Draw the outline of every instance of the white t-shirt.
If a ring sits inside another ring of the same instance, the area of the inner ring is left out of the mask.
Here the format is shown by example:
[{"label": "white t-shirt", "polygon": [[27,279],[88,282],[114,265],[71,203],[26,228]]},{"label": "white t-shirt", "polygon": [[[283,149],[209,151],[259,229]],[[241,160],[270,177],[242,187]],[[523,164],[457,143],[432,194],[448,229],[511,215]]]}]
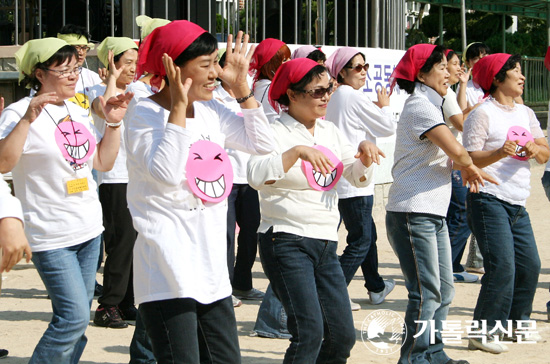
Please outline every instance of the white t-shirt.
[{"label": "white t-shirt", "polygon": [[[285,173],[283,168],[282,154],[297,145],[304,145],[308,146],[321,145],[332,151],[344,165],[343,177],[357,187],[365,187],[371,183],[373,176],[373,167],[366,168],[359,159],[353,158],[357,151],[333,123],[321,119],[317,119],[313,136],[306,128],[287,113],[283,112],[277,122],[271,124],[276,143],[276,148],[271,154],[263,156],[252,156],[248,164],[248,180],[250,185],[259,191],[261,218],[260,226],[258,232],[264,233],[272,226],[274,232],[285,232],[311,238],[338,241],[337,227],[339,222],[338,199],[337,191],[333,188],[327,191],[317,191],[310,186],[302,169],[302,160],[300,159]],[[275,180],[273,184],[266,185],[265,181]],[[365,181],[360,181],[361,177],[365,177]]]},{"label": "white t-shirt", "polygon": [[[92,124],[90,118],[85,110],[70,102],[66,102],[61,106],[49,104],[43,110],[36,120],[31,124],[21,157],[12,172],[16,196],[20,199],[24,213],[25,229],[32,251],[44,251],[73,246],[97,237],[103,231],[101,207],[96,192],[96,184],[92,177],[93,160],[94,154],[89,155],[90,145],[100,141],[101,135]],[[27,97],[6,107],[0,118],[0,138],[5,138],[25,114],[31,99]],[[67,194],[67,181],[82,178],[87,180],[88,190],[71,194]],[[75,166],[77,170],[62,156],[61,147],[74,156],[80,153],[89,157],[86,162]],[[59,135],[60,145],[56,143],[56,135]],[[78,138],[75,143],[71,136]],[[68,119],[72,119],[76,123],[71,123]],[[66,144],[61,135],[65,135]]]},{"label": "white t-shirt", "polygon": [[445,125],[441,107],[443,99],[435,90],[417,82],[414,92],[406,101],[397,126],[395,155],[392,173],[394,181],[390,187],[386,211],[401,212],[425,213],[445,217],[447,212],[451,194],[451,175],[452,165],[451,161],[445,153],[425,136],[427,132],[440,125]]},{"label": "white t-shirt", "polygon": [[151,86],[145,83],[138,80],[138,81],[132,83],[128,85],[127,90],[127,92],[133,92],[134,94],[134,100],[138,100],[142,98],[151,96],[153,93]]},{"label": "white t-shirt", "polygon": [[[533,111],[524,105],[516,104],[512,107],[500,104],[490,96],[487,101],[482,104],[467,117],[464,127],[463,142],[465,147],[469,152],[478,151],[491,151],[502,147],[506,140],[508,131],[513,126],[520,126],[530,131],[534,139],[544,137],[540,124]],[[480,186],[480,191],[490,194],[511,204],[524,206],[530,192],[530,168],[529,161],[521,161],[508,156],[482,169],[487,173],[495,177],[499,184],[499,186],[486,181],[484,186]]]},{"label": "white t-shirt", "polygon": [[[247,184],[247,164],[250,157],[250,154],[242,152],[236,149],[226,148],[226,152],[227,152],[233,167],[234,175],[233,184]],[[214,98],[221,102],[236,113],[238,115],[242,116],[241,107],[231,95],[220,85],[216,89],[214,92]]]},{"label": "white t-shirt", "polygon": [[[97,171],[98,185],[105,183],[111,184],[120,183],[128,183],[128,173],[126,165],[126,150],[124,142],[124,138],[121,137],[120,146],[118,154],[113,167],[110,171],[105,172]],[[104,95],[106,88],[105,84],[101,83],[86,89],[91,103],[98,97]],[[92,115],[95,126],[101,134],[105,134],[105,129],[106,127],[105,120],[98,116],[92,109]],[[120,127],[122,136],[124,132],[124,123]]]},{"label": "white t-shirt", "polygon": [[18,199],[11,195],[11,190],[5,180],[3,179],[0,173],[0,219],[11,217],[17,218],[23,221],[23,216],[21,204]]},{"label": "white t-shirt", "polygon": [[[87,92],[87,88],[93,86],[102,82],[102,81],[98,74],[95,72],[81,66],[79,78],[75,87],[75,96],[67,100],[76,104],[77,105],[82,107],[87,110],[91,113],[91,101]],[[36,92],[34,89],[31,89],[30,96],[34,96]]]},{"label": "white t-shirt", "polygon": [[[365,140],[376,144],[377,138],[382,137],[388,137],[394,134],[396,129],[396,124],[393,120],[391,110],[389,106],[380,108],[373,103],[366,94],[347,85],[340,85],[331,97],[327,107],[326,120],[332,121],[356,149],[360,143]],[[337,186],[338,195],[340,199],[361,196],[370,196],[374,194],[374,182],[363,188],[358,188],[352,185],[345,179],[341,179]]]},{"label": "white t-shirt", "polygon": [[260,79],[253,85],[254,96],[261,104],[264,110],[265,114],[268,119],[271,124],[277,119],[279,115],[275,109],[271,105],[269,102],[269,91],[272,81],[265,79]]},{"label": "white t-shirt", "polygon": [[447,125],[459,143],[462,143],[462,133],[457,129],[454,126],[450,120],[450,116],[451,117],[455,115],[462,114],[462,111],[458,103],[456,93],[450,88],[448,88],[447,93],[444,97],[443,110],[445,121]]},{"label": "white t-shirt", "polygon": [[139,234],[134,247],[134,286],[136,303],[178,298],[192,298],[205,305],[229,296],[232,291],[227,268],[226,226],[227,222],[227,200],[218,203],[204,202],[192,193],[186,177],[186,167],[190,146],[198,140],[208,140],[224,147],[237,148],[253,154],[270,152],[274,147],[268,122],[261,108],[243,110],[242,118],[216,100],[193,103],[195,118],[186,118],[186,128],[167,123],[170,112],[148,98],[144,98],[129,107],[126,117],[127,125],[125,132],[129,178],[128,189],[128,202],[134,225]]}]

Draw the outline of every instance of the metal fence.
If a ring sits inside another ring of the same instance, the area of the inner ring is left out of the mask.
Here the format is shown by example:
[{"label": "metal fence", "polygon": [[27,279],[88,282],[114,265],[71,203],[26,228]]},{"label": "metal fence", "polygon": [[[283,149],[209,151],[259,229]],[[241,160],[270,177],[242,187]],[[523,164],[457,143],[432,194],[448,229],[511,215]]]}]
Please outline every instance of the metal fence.
[{"label": "metal fence", "polygon": [[532,107],[537,106],[543,106],[547,108],[550,97],[549,87],[550,75],[544,64],[544,58],[527,57],[523,57],[521,62],[522,72],[526,78],[523,97],[525,104],[526,104]]},{"label": "metal fence", "polygon": [[184,19],[196,22],[223,40],[229,34],[241,29],[250,34],[253,41],[258,42],[268,37],[278,38],[288,43],[299,43],[325,45],[344,45],[404,49],[405,45],[406,13],[407,3],[403,0],[134,0],[78,0],[74,1],[34,0],[0,0],[4,15],[0,14],[0,23],[5,22],[4,32],[10,31],[10,42],[5,42],[6,37],[0,36],[0,44],[22,44],[29,39],[55,35],[58,29],[66,23],[71,23],[84,26],[89,30],[94,40],[100,41],[106,36],[120,36],[139,37],[134,20],[136,16],[141,14],[173,20]]}]

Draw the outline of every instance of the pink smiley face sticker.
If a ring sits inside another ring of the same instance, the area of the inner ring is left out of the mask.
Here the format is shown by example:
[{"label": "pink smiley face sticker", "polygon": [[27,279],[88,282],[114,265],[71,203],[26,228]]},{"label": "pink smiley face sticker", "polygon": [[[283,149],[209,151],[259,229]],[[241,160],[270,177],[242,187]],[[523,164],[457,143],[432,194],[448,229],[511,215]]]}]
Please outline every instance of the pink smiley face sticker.
[{"label": "pink smiley face sticker", "polygon": [[226,151],[217,144],[206,140],[199,140],[191,146],[186,166],[187,181],[190,188],[195,195],[204,201],[213,202],[221,202],[230,194],[233,184],[233,169]]},{"label": "pink smiley face sticker", "polygon": [[310,162],[304,161],[302,159],[302,169],[310,186],[315,190],[320,191],[327,191],[333,188],[341,177],[344,169],[343,164],[334,154],[334,153],[324,146],[316,145],[312,147],[317,149],[325,154],[331,161],[335,168],[328,174],[324,176],[319,172],[314,170]]},{"label": "pink smiley face sticker", "polygon": [[94,153],[96,146],[96,140],[89,130],[82,124],[78,122],[64,120],[58,124],[55,133],[55,139],[58,146],[61,151],[63,156],[66,160],[80,165],[85,163]]},{"label": "pink smiley face sticker", "polygon": [[529,159],[525,151],[519,151],[529,141],[534,141],[534,139],[529,131],[524,128],[520,126],[512,126],[508,131],[507,135],[507,139],[512,141],[517,142],[516,151],[516,155],[510,157],[520,160],[524,161]]}]

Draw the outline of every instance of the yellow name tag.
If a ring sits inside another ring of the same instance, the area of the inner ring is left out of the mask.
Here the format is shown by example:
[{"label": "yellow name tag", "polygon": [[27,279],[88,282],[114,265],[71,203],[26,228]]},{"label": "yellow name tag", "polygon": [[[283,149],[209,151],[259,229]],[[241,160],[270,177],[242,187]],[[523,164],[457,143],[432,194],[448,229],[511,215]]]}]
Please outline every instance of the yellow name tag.
[{"label": "yellow name tag", "polygon": [[86,178],[78,178],[80,179],[75,179],[68,181],[67,182],[67,190],[68,194],[72,194],[81,192],[89,190],[88,183],[88,179]]}]

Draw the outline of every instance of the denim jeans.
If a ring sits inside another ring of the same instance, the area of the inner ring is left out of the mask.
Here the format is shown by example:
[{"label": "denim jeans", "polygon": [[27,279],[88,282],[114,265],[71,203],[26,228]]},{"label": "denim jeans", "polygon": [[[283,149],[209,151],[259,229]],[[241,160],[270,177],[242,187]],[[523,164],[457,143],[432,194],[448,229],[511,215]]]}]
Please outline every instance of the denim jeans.
[{"label": "denim jeans", "polygon": [[492,195],[483,193],[468,193],[468,222],[478,242],[484,261],[485,272],[481,281],[481,288],[474,313],[474,320],[487,320],[487,328],[493,328],[499,320],[505,326],[507,320],[529,320],[541,266],[536,244],[528,213],[523,206],[510,204]]},{"label": "denim jeans", "polygon": [[366,288],[372,292],[381,292],[385,287],[384,281],[378,272],[378,258],[376,241],[377,237],[376,227],[372,218],[373,196],[360,196],[350,198],[340,199],[338,205],[339,211],[345,225],[348,234],[346,239],[347,245],[339,259],[348,286],[360,265],[362,270]]},{"label": "denim jeans", "polygon": [[545,171],[542,178],[541,177],[541,181],[547,197],[550,202],[550,171]]},{"label": "denim jeans", "polygon": [[287,339],[291,338],[287,325],[287,316],[282,304],[278,298],[276,297],[270,284],[267,289],[259,309],[255,325],[253,330],[261,337]]},{"label": "denim jeans", "polygon": [[41,252],[33,252],[32,260],[43,282],[50,297],[53,311],[53,317],[47,329],[40,340],[35,349],[29,363],[41,363],[71,364],[78,363],[87,342],[85,332],[90,320],[90,312],[94,291],[96,271],[101,237],[98,237],[74,246]]},{"label": "denim jeans", "polygon": [[468,238],[472,234],[467,224],[466,201],[468,187],[462,185],[462,181],[461,172],[458,170],[452,170],[452,193],[446,219],[451,247],[451,251],[453,267],[453,272],[463,272],[465,267],[462,267],[461,262]]},{"label": "denim jeans", "polygon": [[[415,213],[387,212],[386,219],[387,233],[390,244],[399,260],[409,298],[405,316],[406,334],[404,335],[401,353],[398,363],[431,364],[438,364],[445,363],[450,359],[444,351],[441,333],[442,323],[446,319],[454,293],[451,254],[447,226],[444,217],[428,214]],[[432,334],[429,325],[420,336],[413,338],[419,332],[423,325],[428,325],[429,320],[433,320],[436,333]],[[423,321],[422,325],[414,321]],[[434,340],[429,339],[433,334]]]},{"label": "denim jeans", "polygon": [[271,228],[264,234],[260,234],[260,255],[263,267],[275,293],[282,303],[288,316],[288,330],[292,336],[289,347],[286,352],[283,363],[305,364],[318,363],[346,363],[355,342],[355,331],[345,279],[336,252],[337,242],[310,238],[282,232],[273,233]]},{"label": "denim jeans", "polygon": [[[228,198],[227,229],[227,241],[228,263],[230,280],[234,289],[246,291],[253,288],[252,281],[252,268],[255,262],[258,248],[258,239],[257,232],[260,222],[260,212],[258,196],[258,192],[247,184],[233,184],[233,188]],[[237,253],[235,257],[235,224],[237,223],[240,229],[237,240]]]},{"label": "denim jeans", "polygon": [[151,341],[148,336],[141,315],[138,310],[136,318],[135,328],[134,332],[129,349],[130,356],[130,360],[129,364],[155,364],[156,362],[152,349]]},{"label": "denim jeans", "polygon": [[148,335],[151,339],[153,351],[158,364],[195,363],[230,364],[237,364],[241,362],[236,323],[231,296],[209,304],[202,304],[190,298],[182,298],[148,302],[140,304],[139,311],[145,325]]}]

